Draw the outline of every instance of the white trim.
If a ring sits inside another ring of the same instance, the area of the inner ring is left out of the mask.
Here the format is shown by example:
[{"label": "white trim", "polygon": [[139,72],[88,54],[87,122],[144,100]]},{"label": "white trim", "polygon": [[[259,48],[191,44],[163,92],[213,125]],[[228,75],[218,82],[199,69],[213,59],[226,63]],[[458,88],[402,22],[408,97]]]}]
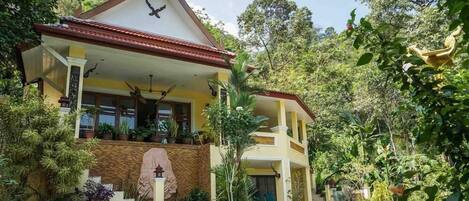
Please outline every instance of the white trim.
[{"label": "white trim", "polygon": [[50,47],[48,46],[44,43],[42,43],[41,46],[48,52],[58,60],[66,66],[69,66],[69,64],[68,60],[61,55],[56,51]]},{"label": "white trim", "polygon": [[246,160],[250,160],[267,161],[280,161],[288,159],[285,157],[271,157],[255,156],[246,156],[241,159]]},{"label": "white trim", "polygon": [[77,58],[73,57],[67,57],[67,59],[69,66],[73,66],[84,67],[87,61],[86,59]]},{"label": "white trim", "polygon": [[272,127],[271,130],[276,133],[282,132],[280,131],[286,132],[288,131],[288,127],[287,126],[283,126],[279,125],[280,126]]},{"label": "white trim", "polygon": [[[107,94],[125,96],[130,97],[129,92],[128,90],[113,89],[97,87],[84,86],[83,91],[84,92],[88,91],[91,92]],[[176,97],[172,96],[168,96],[164,99],[166,100],[184,103],[189,103],[191,106],[191,132],[195,131],[195,101],[192,99],[188,98]],[[155,100],[161,97],[160,95],[156,95],[152,93],[142,92],[142,96],[147,99],[151,99]]]}]

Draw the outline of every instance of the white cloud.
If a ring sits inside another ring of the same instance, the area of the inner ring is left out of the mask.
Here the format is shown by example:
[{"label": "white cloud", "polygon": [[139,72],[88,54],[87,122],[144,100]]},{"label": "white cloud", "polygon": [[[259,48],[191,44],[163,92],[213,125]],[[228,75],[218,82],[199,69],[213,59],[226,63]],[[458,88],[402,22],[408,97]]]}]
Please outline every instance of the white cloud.
[{"label": "white cloud", "polygon": [[[233,35],[237,37],[238,37],[238,25],[234,23],[230,22],[225,22],[218,19],[214,16],[208,13],[206,9],[205,11],[206,13],[210,19],[213,24],[215,24],[221,21],[222,22],[224,23],[224,30]],[[192,3],[194,2],[188,1],[189,6],[194,10],[203,10],[204,8],[205,7]],[[229,7],[233,7],[235,3],[230,1],[228,4]]]},{"label": "white cloud", "polygon": [[228,22],[230,23],[225,23],[224,29],[229,33],[233,35],[238,37],[238,33],[239,29],[237,24],[232,23]]}]

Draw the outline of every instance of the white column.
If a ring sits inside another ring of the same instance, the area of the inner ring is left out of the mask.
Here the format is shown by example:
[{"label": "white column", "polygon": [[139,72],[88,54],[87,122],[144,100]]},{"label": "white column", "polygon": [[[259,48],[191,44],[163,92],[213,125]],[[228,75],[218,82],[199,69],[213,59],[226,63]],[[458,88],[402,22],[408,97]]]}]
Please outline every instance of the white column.
[{"label": "white column", "polygon": [[297,112],[290,112],[291,117],[291,121],[293,138],[297,140],[299,140],[298,125],[298,123]]},{"label": "white column", "polygon": [[164,201],[164,190],[165,178],[154,178],[153,187],[153,201]]},{"label": "white column", "polygon": [[311,168],[308,167],[304,168],[305,184],[306,182],[305,189],[306,193],[305,200],[310,201],[312,201],[312,193],[313,187],[312,183],[313,183],[311,176],[310,169]]},{"label": "white column", "polygon": [[280,173],[280,178],[277,179],[276,189],[277,191],[277,200],[280,201],[289,201],[289,192],[291,192],[291,177],[290,162],[288,159],[284,159],[275,163],[274,162],[274,166]]},{"label": "white column", "polygon": [[[75,100],[70,100],[71,101],[76,101],[76,108],[71,108],[72,111],[80,111],[81,107],[82,98],[83,86],[83,80],[84,68],[87,61],[86,59],[77,58],[73,57],[67,57],[68,62],[69,64],[67,72],[67,80],[65,94],[69,99],[73,98],[75,95]],[[79,132],[80,118],[78,115],[77,118],[75,128],[75,138],[79,138]],[[78,84],[77,92],[76,94],[72,94],[75,87],[72,78],[78,75],[78,79],[76,84]]]},{"label": "white column", "polygon": [[273,132],[281,134],[286,134],[288,129],[287,125],[286,114],[285,103],[283,100],[279,100],[277,103],[277,112],[278,126],[273,128],[272,129]]}]

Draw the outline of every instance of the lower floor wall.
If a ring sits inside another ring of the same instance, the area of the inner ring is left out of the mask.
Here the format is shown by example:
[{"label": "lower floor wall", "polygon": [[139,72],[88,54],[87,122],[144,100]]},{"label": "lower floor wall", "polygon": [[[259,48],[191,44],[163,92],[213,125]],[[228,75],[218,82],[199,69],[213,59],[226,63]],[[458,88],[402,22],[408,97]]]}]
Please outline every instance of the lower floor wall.
[{"label": "lower floor wall", "polygon": [[103,183],[113,184],[117,189],[127,180],[137,183],[140,175],[140,169],[142,164],[143,156],[146,152],[152,148],[164,148],[166,151],[171,162],[173,171],[175,175],[177,183],[177,198],[185,197],[193,188],[198,187],[207,192],[210,192],[210,145],[202,145],[198,146],[194,145],[169,144],[163,145],[164,144],[142,142],[120,141],[110,141],[102,140],[93,151],[97,159],[97,163],[90,171],[90,176],[101,176]]}]

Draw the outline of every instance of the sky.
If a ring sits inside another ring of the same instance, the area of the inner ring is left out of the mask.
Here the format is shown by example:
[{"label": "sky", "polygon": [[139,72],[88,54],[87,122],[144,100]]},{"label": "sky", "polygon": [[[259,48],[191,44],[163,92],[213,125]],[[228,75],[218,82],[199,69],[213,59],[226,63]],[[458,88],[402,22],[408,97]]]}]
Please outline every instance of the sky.
[{"label": "sky", "polygon": [[[357,18],[362,17],[368,13],[369,11],[367,7],[354,0],[294,0],[300,6],[307,6],[313,13],[312,19],[315,27],[318,27],[324,29],[328,27],[334,27],[336,31],[343,31],[346,27],[346,22],[349,17],[352,10],[356,8]],[[196,9],[200,9],[205,8],[206,13],[215,21],[221,21],[225,23],[225,29],[230,33],[236,35],[238,31],[237,22],[237,16],[241,14],[247,6],[253,0],[187,0],[190,6]]]}]

